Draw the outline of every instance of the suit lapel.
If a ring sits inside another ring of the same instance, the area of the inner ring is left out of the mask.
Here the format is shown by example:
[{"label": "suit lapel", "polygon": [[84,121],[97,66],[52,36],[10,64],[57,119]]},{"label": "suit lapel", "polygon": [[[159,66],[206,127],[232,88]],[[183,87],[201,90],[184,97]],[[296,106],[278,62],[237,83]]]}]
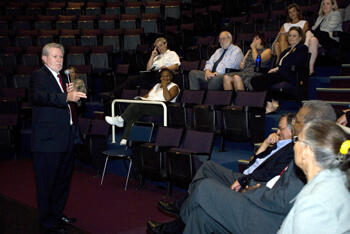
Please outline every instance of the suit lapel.
[{"label": "suit lapel", "polygon": [[48,75],[48,78],[50,85],[54,88],[56,92],[61,92],[62,94],[62,91],[58,84],[56,79],[50,70],[49,70],[44,64],[43,69]]},{"label": "suit lapel", "polygon": [[[293,142],[291,142],[289,143],[276,152],[275,151],[274,155],[276,154],[280,154],[282,155],[288,153],[286,152],[290,152],[293,148]],[[272,160],[275,160],[276,157],[270,157],[264,161],[260,166]]]}]

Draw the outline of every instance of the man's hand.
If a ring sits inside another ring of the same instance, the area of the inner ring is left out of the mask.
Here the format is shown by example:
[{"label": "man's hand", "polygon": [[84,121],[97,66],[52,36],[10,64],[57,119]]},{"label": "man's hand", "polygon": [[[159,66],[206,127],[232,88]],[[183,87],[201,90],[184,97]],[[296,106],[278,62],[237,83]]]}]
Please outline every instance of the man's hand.
[{"label": "man's hand", "polygon": [[249,186],[247,185],[243,191],[242,192],[242,193],[247,192],[247,191],[256,189],[260,187],[262,185],[260,184],[255,184],[257,185]]},{"label": "man's hand", "polygon": [[276,133],[271,133],[265,140],[264,142],[266,142],[266,144],[270,145],[272,144],[276,144],[279,140],[280,138],[278,134]]},{"label": "man's hand", "polygon": [[231,190],[233,190],[237,192],[239,192],[239,191],[241,188],[241,186],[239,182],[237,181],[239,180],[235,180],[233,184],[231,186]]},{"label": "man's hand", "polygon": [[215,72],[214,73],[208,70],[206,70],[205,73],[205,80],[208,80],[212,78],[218,74],[219,73]]},{"label": "man's hand", "polygon": [[151,58],[152,56],[153,58],[157,56],[158,54],[157,48],[155,47],[152,52],[151,54]]},{"label": "man's hand", "polygon": [[279,67],[276,67],[271,69],[267,72],[270,73],[274,73],[278,71],[279,69]]},{"label": "man's hand", "polygon": [[344,114],[337,119],[337,123],[341,125],[346,126],[348,123],[346,116],[346,114]]},{"label": "man's hand", "polygon": [[67,95],[67,101],[72,102],[76,102],[80,100],[80,98],[87,98],[86,94],[82,92],[72,91],[70,92],[68,92]]},{"label": "man's hand", "polygon": [[66,83],[66,87],[67,93],[74,91],[76,91],[73,83],[72,82],[70,83]]}]

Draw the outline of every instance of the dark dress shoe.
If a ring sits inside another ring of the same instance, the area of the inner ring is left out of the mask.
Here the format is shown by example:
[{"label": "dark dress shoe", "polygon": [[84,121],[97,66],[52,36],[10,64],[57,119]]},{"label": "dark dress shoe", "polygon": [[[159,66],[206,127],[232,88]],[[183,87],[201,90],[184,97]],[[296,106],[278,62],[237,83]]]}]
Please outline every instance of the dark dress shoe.
[{"label": "dark dress shoe", "polygon": [[148,221],[147,224],[147,229],[150,233],[155,234],[179,234],[183,233],[183,232],[185,225],[181,219],[182,218],[179,218],[175,220],[170,222],[164,223],[159,223],[155,221]]},{"label": "dark dress shoe", "polygon": [[180,212],[180,208],[178,206],[176,202],[172,202],[161,200],[157,203],[159,209],[163,212],[167,214],[174,215],[172,216],[179,217]]},{"label": "dark dress shoe", "polygon": [[64,215],[63,215],[61,219],[61,222],[65,224],[70,225],[75,222],[77,221],[77,219],[73,217],[68,217]]}]

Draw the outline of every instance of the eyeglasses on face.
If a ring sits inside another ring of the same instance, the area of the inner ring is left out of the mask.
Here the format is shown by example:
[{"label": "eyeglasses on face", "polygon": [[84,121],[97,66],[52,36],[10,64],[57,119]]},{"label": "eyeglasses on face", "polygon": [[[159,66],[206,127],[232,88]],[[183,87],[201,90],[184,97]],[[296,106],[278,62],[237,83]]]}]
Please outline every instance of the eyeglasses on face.
[{"label": "eyeglasses on face", "polygon": [[298,136],[293,136],[293,143],[295,144],[297,142],[301,142],[305,144],[308,144],[306,141],[300,140]]}]

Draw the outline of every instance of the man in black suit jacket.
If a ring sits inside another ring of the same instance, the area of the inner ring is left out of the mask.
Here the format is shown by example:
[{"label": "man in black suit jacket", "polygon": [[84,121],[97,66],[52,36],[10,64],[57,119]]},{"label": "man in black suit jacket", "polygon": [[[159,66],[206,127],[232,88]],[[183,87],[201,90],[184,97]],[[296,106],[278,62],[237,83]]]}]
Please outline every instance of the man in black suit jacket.
[{"label": "man in black suit jacket", "polygon": [[[183,201],[180,210],[180,217],[174,221],[164,224],[160,224],[153,222],[147,222],[148,229],[155,233],[178,233],[176,232],[192,233],[276,233],[284,218],[291,208],[295,197],[304,185],[304,178],[300,178],[299,172],[303,173],[295,167],[293,159],[281,172],[267,183],[260,183],[241,192],[236,192],[229,188],[232,182],[222,179],[218,181],[208,178],[192,182],[188,198]],[[297,135],[302,129],[305,124],[313,120],[325,120],[336,121],[336,116],[332,106],[321,101],[307,101],[297,114],[293,123],[293,135]]]},{"label": "man in black suit jacket", "polygon": [[86,94],[74,90],[72,83],[68,83],[66,76],[62,77],[59,73],[62,68],[63,63],[64,49],[62,45],[54,43],[49,43],[42,48],[42,55],[43,67],[33,72],[30,81],[31,88],[32,112],[32,142],[31,147],[33,154],[35,175],[37,191],[37,199],[39,211],[41,229],[42,233],[64,231],[60,224],[64,207],[68,197],[73,163],[73,159],[71,153],[73,145],[74,127],[72,111],[74,107],[69,106],[69,102],[76,102],[82,98],[86,98]]}]

